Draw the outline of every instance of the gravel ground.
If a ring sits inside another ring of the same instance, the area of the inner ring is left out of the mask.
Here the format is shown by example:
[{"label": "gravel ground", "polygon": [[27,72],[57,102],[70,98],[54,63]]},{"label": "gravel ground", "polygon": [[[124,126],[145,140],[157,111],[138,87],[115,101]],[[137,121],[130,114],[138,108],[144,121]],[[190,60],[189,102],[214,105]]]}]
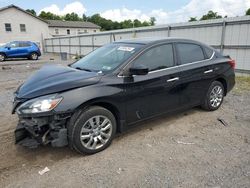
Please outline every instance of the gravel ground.
[{"label": "gravel ground", "polygon": [[[206,112],[198,108],[193,109],[170,116],[165,116],[142,123],[131,130],[116,137],[110,147],[104,151],[90,156],[83,156],[76,153],[67,148],[59,148],[43,147],[33,150],[27,149],[14,145],[13,132],[17,122],[17,116],[10,114],[11,108],[12,93],[29,75],[42,66],[44,60],[39,63],[30,62],[26,64],[22,61],[12,64],[8,61],[4,69],[0,65],[0,183],[0,187],[200,187],[250,187],[250,79],[241,79],[234,89],[225,99],[220,109],[214,112]],[[38,172],[47,167],[51,170],[41,176]],[[220,123],[216,118],[222,118],[228,123],[227,127]],[[52,61],[48,63],[57,63],[58,61]]]}]

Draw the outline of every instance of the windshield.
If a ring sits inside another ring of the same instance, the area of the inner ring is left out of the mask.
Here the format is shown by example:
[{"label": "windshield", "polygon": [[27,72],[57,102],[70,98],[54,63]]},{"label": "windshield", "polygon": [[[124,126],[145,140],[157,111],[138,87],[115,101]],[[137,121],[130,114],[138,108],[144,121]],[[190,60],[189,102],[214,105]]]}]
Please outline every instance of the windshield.
[{"label": "windshield", "polygon": [[97,49],[91,53],[81,59],[75,63],[71,65],[71,67],[82,70],[92,71],[99,72],[104,72],[102,73],[108,72],[113,70],[124,62],[128,59],[136,52],[140,49],[141,49],[143,45],[139,44],[134,44],[118,43],[113,44],[115,43],[107,45],[106,45]]}]

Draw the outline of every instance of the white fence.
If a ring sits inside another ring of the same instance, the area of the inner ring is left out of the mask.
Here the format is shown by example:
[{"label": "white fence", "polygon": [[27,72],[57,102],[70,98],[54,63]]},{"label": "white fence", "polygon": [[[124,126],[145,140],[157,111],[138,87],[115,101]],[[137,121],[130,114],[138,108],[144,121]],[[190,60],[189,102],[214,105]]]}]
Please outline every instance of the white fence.
[{"label": "white fence", "polygon": [[225,55],[229,55],[236,60],[236,69],[241,72],[250,73],[250,16],[245,16],[239,17],[221,19],[202,21],[184,23],[167,25],[149,27],[129,29],[117,30],[92,34],[85,34],[81,35],[52,38],[45,39],[44,44],[45,52],[59,53],[64,52],[71,54],[85,55],[97,48],[107,43],[124,39],[146,37],[180,37],[197,40],[203,42],[212,46],[224,53]]}]

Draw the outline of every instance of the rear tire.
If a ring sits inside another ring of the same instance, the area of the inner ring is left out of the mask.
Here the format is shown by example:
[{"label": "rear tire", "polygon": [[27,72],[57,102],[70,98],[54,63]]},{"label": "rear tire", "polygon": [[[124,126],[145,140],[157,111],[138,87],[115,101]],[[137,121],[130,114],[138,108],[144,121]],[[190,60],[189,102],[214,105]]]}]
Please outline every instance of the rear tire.
[{"label": "rear tire", "polygon": [[6,58],[5,54],[1,53],[0,54],[0,62],[3,62]]},{"label": "rear tire", "polygon": [[32,60],[38,60],[38,54],[35,52],[34,52],[30,54],[29,59]]},{"label": "rear tire", "polygon": [[82,154],[93,154],[101,151],[107,148],[111,143],[115,135],[116,131],[116,120],[113,114],[108,110],[102,107],[98,106],[93,106],[86,109],[79,113],[77,113],[75,117],[73,116],[70,121],[68,127],[68,139],[70,147],[76,151]]},{"label": "rear tire", "polygon": [[224,97],[224,87],[222,83],[218,81],[213,81],[210,86],[206,94],[202,104],[201,107],[206,110],[209,111],[213,111],[218,109],[221,105],[223,101]]}]

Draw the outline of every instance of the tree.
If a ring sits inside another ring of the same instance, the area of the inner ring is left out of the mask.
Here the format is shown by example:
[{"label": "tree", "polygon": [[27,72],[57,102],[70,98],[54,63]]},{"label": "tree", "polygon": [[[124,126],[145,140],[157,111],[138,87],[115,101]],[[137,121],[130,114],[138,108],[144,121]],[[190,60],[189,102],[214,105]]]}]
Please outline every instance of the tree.
[{"label": "tree", "polygon": [[190,17],[189,22],[197,21],[197,17]]},{"label": "tree", "polygon": [[206,20],[213,19],[222,18],[222,16],[217,14],[217,12],[213,12],[211,9],[209,12],[208,10],[208,13],[204,15],[199,19],[202,20]]},{"label": "tree", "polygon": [[47,20],[57,20],[76,21],[88,21],[100,26],[101,28],[101,30],[112,30],[128,28],[139,27],[155,25],[156,19],[153,17],[151,17],[149,21],[147,21],[141,22],[141,21],[137,19],[133,20],[125,20],[120,22],[109,20],[111,19],[106,19],[100,16],[100,14],[95,14],[89,17],[84,14],[80,18],[77,13],[72,12],[72,13],[61,16],[54,14],[50,12],[46,12],[42,11],[39,16],[41,18]]},{"label": "tree", "polygon": [[57,15],[50,12],[48,12],[42,11],[39,16],[41,18],[47,20],[62,20],[62,17]]},{"label": "tree", "polygon": [[82,18],[79,17],[78,14],[72,12],[72,13],[69,14],[69,13],[64,16],[63,17],[64,20],[69,21],[82,21]]},{"label": "tree", "polygon": [[153,26],[155,25],[156,19],[155,17],[150,17],[150,25]]},{"label": "tree", "polygon": [[27,9],[26,12],[28,12],[34,15],[35,17],[36,15],[36,11],[33,9]]},{"label": "tree", "polygon": [[250,8],[246,11],[246,15],[250,15]]},{"label": "tree", "polygon": [[83,21],[86,21],[84,22],[88,21],[88,17],[84,14],[82,16]]}]

